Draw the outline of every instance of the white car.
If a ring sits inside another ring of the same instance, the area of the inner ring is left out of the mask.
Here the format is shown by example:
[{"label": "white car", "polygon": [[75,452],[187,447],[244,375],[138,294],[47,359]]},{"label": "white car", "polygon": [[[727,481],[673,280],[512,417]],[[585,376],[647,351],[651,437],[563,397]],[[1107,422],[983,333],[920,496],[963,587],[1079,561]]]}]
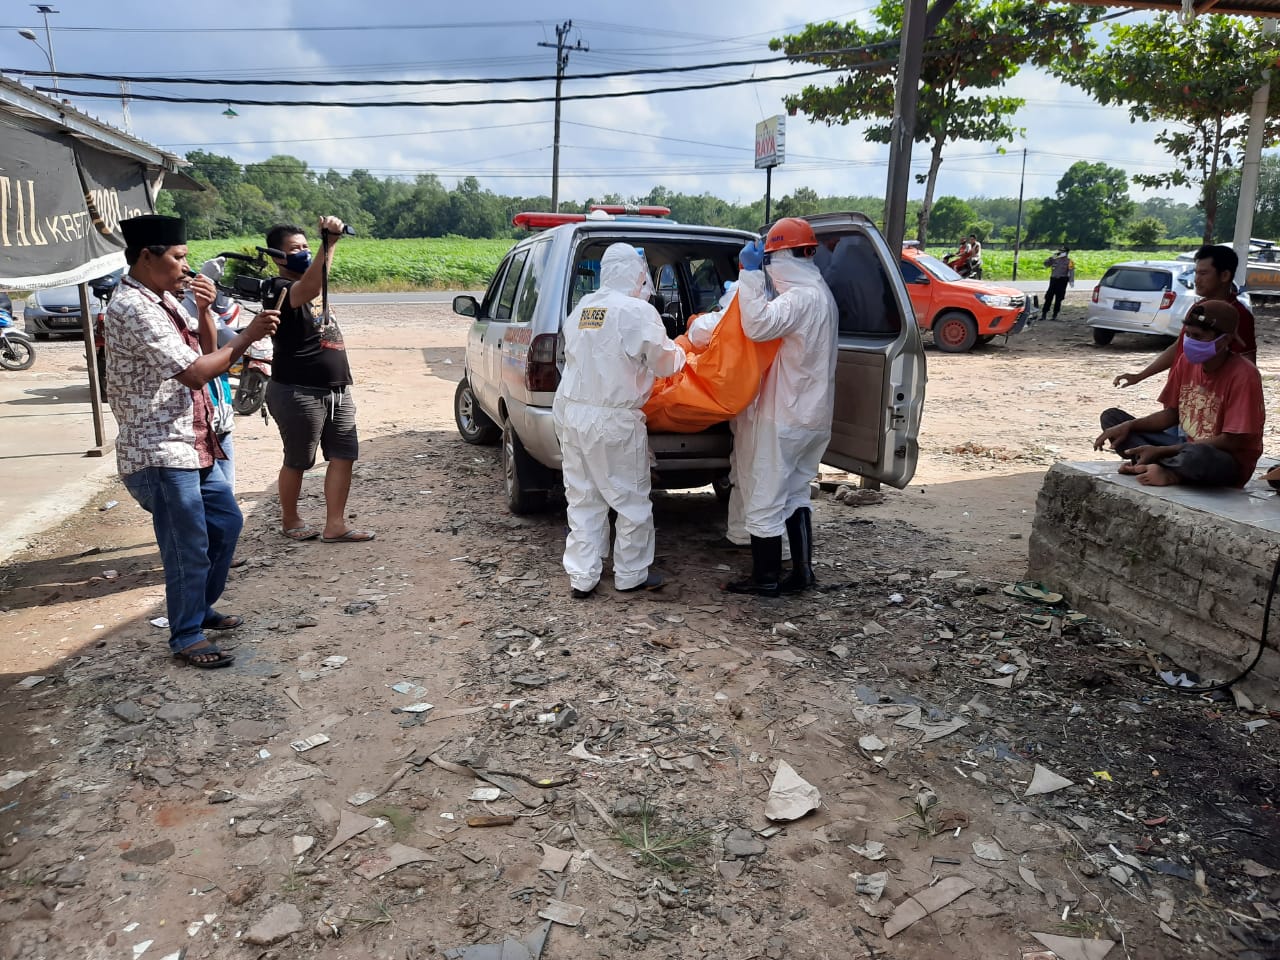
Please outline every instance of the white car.
[{"label": "white car", "polygon": [[[1201,299],[1195,292],[1195,261],[1177,260],[1173,261],[1129,261],[1110,266],[1093,291],[1088,320],[1096,344],[1110,344],[1117,332],[1134,333],[1173,339],[1179,335],[1187,310]],[[1247,294],[1240,294],[1240,300],[1249,305]]]}]

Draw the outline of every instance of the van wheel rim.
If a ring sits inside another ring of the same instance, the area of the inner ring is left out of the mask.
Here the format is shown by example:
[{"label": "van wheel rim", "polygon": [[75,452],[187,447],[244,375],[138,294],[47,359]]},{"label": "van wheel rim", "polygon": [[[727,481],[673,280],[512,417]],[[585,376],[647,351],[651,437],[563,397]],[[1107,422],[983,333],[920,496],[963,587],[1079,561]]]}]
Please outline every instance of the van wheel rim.
[{"label": "van wheel rim", "polygon": [[504,461],[503,466],[504,480],[508,494],[513,494],[516,488],[514,442],[509,429],[504,436],[503,447]]},{"label": "van wheel rim", "polygon": [[476,428],[474,412],[474,398],[470,390],[464,390],[460,395],[458,405],[458,415],[466,432],[474,433]]}]

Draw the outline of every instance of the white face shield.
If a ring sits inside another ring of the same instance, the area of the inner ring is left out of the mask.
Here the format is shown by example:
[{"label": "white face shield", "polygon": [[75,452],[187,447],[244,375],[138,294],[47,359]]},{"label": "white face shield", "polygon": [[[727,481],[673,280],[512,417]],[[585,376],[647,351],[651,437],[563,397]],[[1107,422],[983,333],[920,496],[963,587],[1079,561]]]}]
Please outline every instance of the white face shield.
[{"label": "white face shield", "polygon": [[771,252],[764,266],[764,271],[769,285],[780,295],[792,287],[800,285],[812,285],[823,282],[820,271],[813,258],[796,256],[796,251],[791,248]]}]

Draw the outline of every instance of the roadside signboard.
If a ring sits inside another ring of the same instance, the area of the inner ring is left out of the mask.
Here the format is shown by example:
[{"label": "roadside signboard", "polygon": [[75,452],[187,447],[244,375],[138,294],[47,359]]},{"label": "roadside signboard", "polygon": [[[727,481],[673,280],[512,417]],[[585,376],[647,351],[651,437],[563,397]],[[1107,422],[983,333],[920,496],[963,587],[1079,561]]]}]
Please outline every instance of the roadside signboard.
[{"label": "roadside signboard", "polygon": [[769,168],[782,164],[784,160],[785,128],[785,115],[776,115],[756,124],[755,131],[755,169]]}]

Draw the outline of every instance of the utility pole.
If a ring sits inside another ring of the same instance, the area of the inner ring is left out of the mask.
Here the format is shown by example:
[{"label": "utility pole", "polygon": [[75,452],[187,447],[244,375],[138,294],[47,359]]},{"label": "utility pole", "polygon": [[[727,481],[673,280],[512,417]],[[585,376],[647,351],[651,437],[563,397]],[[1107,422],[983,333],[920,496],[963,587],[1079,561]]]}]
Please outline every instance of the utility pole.
[{"label": "utility pole", "polygon": [[129,81],[121,80],[119,84],[120,85],[122,112],[123,129],[125,133],[132,134],[131,119],[129,104],[130,86]]},{"label": "utility pole", "polygon": [[566,45],[566,40],[572,28],[572,20],[568,20],[556,27],[556,43],[538,42],[539,47],[555,48],[557,57],[555,95],[552,181],[551,200],[552,212],[558,212],[559,198],[558,186],[560,141],[561,99],[561,89],[563,77],[569,61],[569,53],[574,50],[587,52],[590,48],[583,44],[580,38],[572,47]]},{"label": "utility pole", "polygon": [[1024,147],[1022,163],[1022,171],[1020,183],[1017,218],[1015,237],[1015,245],[1012,272],[1012,280],[1017,280],[1021,234],[1023,203],[1025,179],[1025,169],[1028,149]]}]

